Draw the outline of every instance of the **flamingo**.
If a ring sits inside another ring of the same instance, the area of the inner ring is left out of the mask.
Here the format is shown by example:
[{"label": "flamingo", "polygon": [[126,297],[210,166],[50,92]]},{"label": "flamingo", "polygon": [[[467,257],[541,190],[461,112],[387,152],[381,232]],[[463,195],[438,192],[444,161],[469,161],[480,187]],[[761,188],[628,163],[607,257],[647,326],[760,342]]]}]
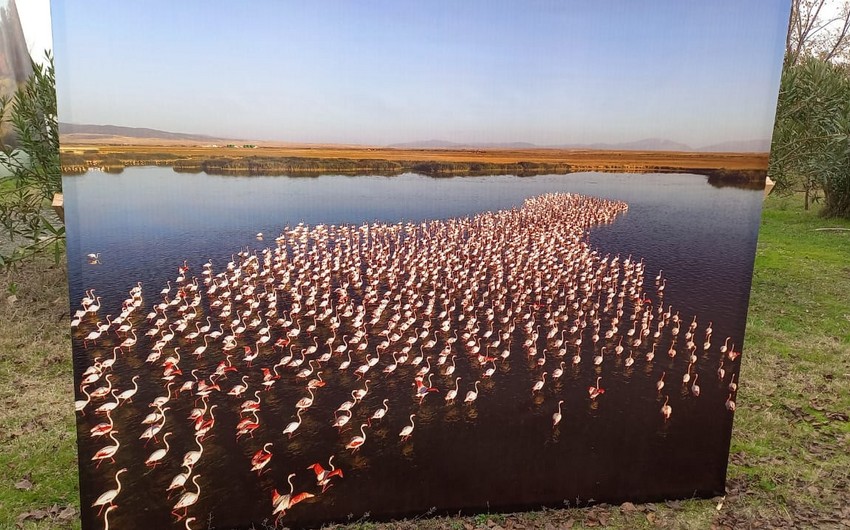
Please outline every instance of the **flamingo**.
[{"label": "flamingo", "polygon": [[697,397],[700,395],[700,388],[697,384],[698,376],[699,378],[699,373],[695,373],[694,375],[693,384],[692,382],[691,390],[694,396]]},{"label": "flamingo", "polygon": [[440,392],[437,388],[431,386],[431,381],[433,374],[428,374],[428,383],[427,385],[422,382],[421,378],[416,378],[415,383],[417,387],[416,391],[416,395],[419,399],[420,405],[424,399],[429,393],[434,392]]},{"label": "flamingo", "polygon": [[167,403],[171,398],[171,389],[174,383],[169,382],[167,386],[167,396],[160,396],[154,399],[149,406],[152,407],[161,407]]},{"label": "flamingo", "polygon": [[120,401],[115,394],[116,390],[114,390],[110,393],[115,401],[105,403],[99,406],[95,411],[97,413],[107,413],[112,411],[116,409],[120,405]]},{"label": "flamingo", "polygon": [[730,392],[734,392],[737,391],[738,386],[735,380],[736,375],[737,374],[733,373],[729,383],[728,388]]},{"label": "flamingo", "polygon": [[247,383],[248,375],[244,375],[241,379],[241,384],[234,385],[227,394],[235,397],[241,397],[247,389],[248,387]]},{"label": "flamingo", "polygon": [[203,345],[199,345],[192,353],[195,357],[200,358],[206,350],[208,346],[208,339],[209,335],[204,335],[203,340],[204,340],[204,344]]},{"label": "flamingo", "polygon": [[449,376],[451,376],[454,372],[456,368],[455,360],[456,356],[452,354],[451,359],[451,365],[446,367],[444,371],[444,375]]},{"label": "flamingo", "polygon": [[90,459],[93,461],[98,461],[97,468],[103,460],[110,459],[113,463],[115,462],[114,457],[120,446],[120,442],[114,437],[115,431],[111,431],[108,436],[114,443],[114,445],[105,446],[96,452],[94,456]]},{"label": "flamingo", "polygon": [[306,409],[313,405],[314,397],[313,390],[308,388],[309,397],[304,397],[299,400],[295,405],[297,409]]},{"label": "flamingo", "polygon": [[344,371],[348,369],[351,363],[351,357],[350,352],[351,351],[347,352],[347,360],[340,363],[339,367],[337,368],[341,371]]},{"label": "flamingo", "polygon": [[355,452],[364,444],[366,439],[365,428],[369,425],[365,423],[361,424],[360,431],[362,436],[354,436],[348,443],[345,447],[346,449],[350,449]]},{"label": "flamingo", "polygon": [[[188,507],[194,505],[197,501],[199,497],[201,489],[197,481],[202,475],[196,475],[192,478],[192,482],[195,486],[197,490],[196,492],[187,491],[182,494],[171,513],[176,517],[178,522],[186,516],[188,512]],[[181,509],[185,510],[182,516],[176,512]]]},{"label": "flamingo", "polygon": [[91,392],[90,397],[93,398],[100,398],[104,397],[109,394],[112,390],[112,384],[111,380],[112,374],[110,374],[105,376],[106,385],[98,388]]},{"label": "flamingo", "polygon": [[261,390],[254,391],[254,400],[244,400],[240,406],[240,413],[244,413],[249,412],[260,409],[261,401],[260,394]]},{"label": "flamingo", "polygon": [[393,362],[389,364],[383,369],[383,373],[387,375],[387,376],[393,373],[398,367],[398,360],[395,353],[392,354],[393,360]]},{"label": "flamingo", "polygon": [[478,387],[480,381],[476,381],[474,384],[474,390],[468,391],[464,399],[464,403],[473,403],[478,397],[478,392],[479,394]]},{"label": "flamingo", "polygon": [[457,396],[459,389],[459,382],[461,379],[461,377],[456,377],[456,385],[454,389],[448,390],[445,397],[445,401],[448,403],[453,403]]},{"label": "flamingo", "polygon": [[132,397],[137,393],[138,389],[138,385],[137,380],[141,376],[135,375],[131,381],[134,387],[134,388],[123,391],[116,396],[118,400],[122,401],[132,401]]},{"label": "flamingo", "polygon": [[561,378],[564,372],[565,364],[563,361],[561,361],[558,368],[554,369],[552,374],[552,378],[556,380]]},{"label": "flamingo", "polygon": [[316,362],[312,360],[308,362],[308,368],[303,369],[296,374],[296,379],[304,379],[312,375],[314,371],[313,362]]},{"label": "flamingo", "polygon": [[556,413],[554,413],[552,417],[553,421],[553,427],[558,425],[560,422],[562,418],[561,409],[561,407],[564,402],[565,401],[561,400],[558,403],[558,409]]},{"label": "flamingo", "polygon": [[729,411],[734,412],[736,409],[736,404],[734,400],[733,399],[733,394],[734,393],[730,392],[725,403],[725,406]]},{"label": "flamingo", "polygon": [[347,412],[349,415],[342,414],[336,417],[333,426],[341,430],[350,420],[354,414],[348,409],[346,409],[341,412]]},{"label": "flamingo", "polygon": [[123,341],[119,347],[123,352],[123,348],[130,348],[135,345],[137,341],[137,337],[135,331],[131,329],[131,332],[133,336],[132,338],[127,338]]},{"label": "flamingo", "polygon": [[167,441],[167,437],[172,433],[168,432],[163,435],[163,442],[165,445],[165,449],[159,449],[153,452],[148,458],[145,463],[148,467],[154,467],[164,458],[168,451],[169,451],[170,447]]},{"label": "flamingo", "polygon": [[317,485],[320,485],[322,481],[326,479],[330,471],[334,470],[332,463],[334,456],[332,455],[329,459],[329,464],[330,470],[326,470],[320,463],[315,463],[307,467],[308,470],[313,470],[316,476]]},{"label": "flamingo", "polygon": [[85,416],[85,407],[89,404],[91,399],[90,394],[86,390],[89,385],[84,385],[81,389],[82,393],[86,396],[86,400],[79,400],[75,401],[75,412],[80,412]]},{"label": "flamingo", "polygon": [[275,526],[276,526],[280,518],[284,516],[287,510],[306,499],[314,497],[314,495],[307,492],[300,493],[293,496],[294,488],[290,479],[296,475],[292,473],[288,476],[287,480],[290,486],[290,492],[285,495],[280,495],[276,489],[273,490],[272,502],[273,506],[273,515],[276,515]]},{"label": "flamingo", "polygon": [[664,417],[666,421],[669,419],[672,413],[672,407],[668,404],[669,402],[669,395],[665,395],[665,402],[661,409],[661,413]]},{"label": "flamingo", "polygon": [[182,466],[186,468],[186,471],[179,473],[173,477],[172,481],[166,489],[167,492],[182,488],[184,487],[186,482],[191,474],[192,468],[188,466]]},{"label": "flamingo", "polygon": [[96,345],[96,341],[101,337],[102,333],[101,331],[91,331],[84,339],[84,348],[87,348],[87,343],[90,342],[94,342]]},{"label": "flamingo", "polygon": [[185,453],[182,461],[181,466],[191,468],[199,461],[203,453],[203,446],[201,442],[201,437],[196,434],[195,439],[198,446],[198,451],[189,451]]},{"label": "flamingo", "polygon": [[247,367],[250,368],[252,367],[252,362],[259,356],[260,350],[260,343],[258,340],[255,345],[256,345],[256,351],[248,346],[244,346],[244,354],[243,361],[247,362]]},{"label": "flamingo", "polygon": [[107,418],[107,422],[103,422],[90,429],[91,436],[94,437],[107,435],[114,427],[114,423],[111,417],[111,410],[107,410],[105,413]]},{"label": "flamingo", "polygon": [[596,385],[588,387],[588,393],[591,400],[595,400],[600,395],[604,394],[605,389],[600,387],[601,376],[597,376]]},{"label": "flamingo", "polygon": [[264,471],[265,466],[269,463],[272,457],[272,453],[266,448],[274,445],[270,442],[263,445],[262,449],[257,451],[253,456],[251,462],[252,466],[251,471],[257,471],[259,477]]},{"label": "flamingo", "polygon": [[109,526],[108,515],[112,510],[117,508],[119,506],[115,505],[109,505],[111,506],[107,507],[104,513],[104,530],[109,530]]},{"label": "flamingo", "polygon": [[399,434],[402,442],[408,440],[412,434],[415,426],[413,418],[417,415],[411,414],[409,417],[410,425],[404,427]]},{"label": "flamingo", "polygon": [[164,415],[164,411],[170,409],[166,407],[159,410],[163,413],[160,416],[160,423],[155,423],[151,425],[140,435],[140,439],[146,439],[145,446],[149,443],[151,439],[156,440],[156,435],[165,427],[166,419]]},{"label": "flamingo", "polygon": [[369,419],[368,423],[371,425],[371,420],[376,420],[376,421],[381,419],[385,416],[389,409],[388,404],[389,399],[384,399],[382,403],[383,407],[376,410]]},{"label": "flamingo", "polygon": [[92,505],[92,507],[100,507],[97,516],[99,517],[105,506],[106,507],[117,507],[113,502],[120,492],[122,487],[119,477],[122,473],[127,472],[128,468],[122,468],[115,473],[114,479],[117,485],[117,489],[112,489],[105,492],[98,497]]},{"label": "flamingo", "polygon": [[121,349],[118,347],[114,347],[112,353],[112,357],[107,359],[102,362],[100,366],[102,371],[104,371],[108,369],[111,370],[113,366],[117,359],[117,351]]},{"label": "flamingo", "polygon": [[196,420],[195,429],[196,431],[195,436],[203,440],[206,435],[215,425],[214,410],[218,405],[213,405],[209,411],[210,415],[210,419],[204,421],[202,417]]},{"label": "flamingo", "polygon": [[604,347],[600,349],[599,355],[593,357],[593,362],[595,366],[599,366],[603,363],[604,359],[605,348]]},{"label": "flamingo", "polygon": [[153,412],[148,414],[141,422],[141,424],[146,425],[150,425],[158,423],[164,418],[164,412],[171,409],[168,407],[162,407],[156,406],[157,410]]},{"label": "flamingo", "polygon": [[236,427],[237,431],[237,439],[245,434],[250,434],[253,439],[253,431],[260,427],[260,422],[257,414],[257,410],[251,410],[250,412],[253,416],[253,421],[251,418],[247,418],[243,419],[238,422]]},{"label": "flamingo", "polygon": [[367,395],[368,391],[368,386],[370,382],[370,380],[366,380],[364,383],[364,388],[355,390],[353,396],[355,400],[360,401]]},{"label": "flamingo", "polygon": [[313,469],[317,479],[317,485],[321,485],[323,494],[331,484],[331,479],[336,476],[343,477],[343,473],[342,469],[338,469],[332,464],[333,456],[330,456],[329,463],[330,470],[326,470],[318,463],[311,466],[307,469]]},{"label": "flamingo", "polygon": [[741,354],[740,352],[735,350],[735,347],[734,342],[727,352],[727,356],[730,361],[735,361]]},{"label": "flamingo", "polygon": [[287,434],[290,439],[293,433],[300,427],[302,421],[301,417],[301,413],[302,413],[304,409],[298,409],[296,414],[297,418],[297,421],[289,423],[283,431],[283,434]]},{"label": "flamingo", "polygon": [[95,298],[95,302],[92,303],[88,305],[85,311],[86,313],[90,313],[94,314],[95,313],[100,309],[101,305],[101,297],[99,296]]},{"label": "flamingo", "polygon": [[487,368],[483,374],[483,377],[487,378],[491,378],[494,374],[496,369],[495,362],[491,362],[492,366]]},{"label": "flamingo", "polygon": [[664,378],[666,374],[666,371],[661,374],[660,378],[656,383],[656,388],[659,394],[664,387],[665,384],[664,379]]},{"label": "flamingo", "polygon": [[307,383],[307,387],[314,389],[324,387],[326,384],[322,377],[322,373],[323,372],[320,371],[316,372],[317,379],[312,379]]},{"label": "flamingo", "polygon": [[539,392],[543,387],[545,383],[545,377],[547,374],[547,372],[543,372],[541,376],[541,379],[535,382],[532,388],[532,394],[536,393],[534,392]]}]

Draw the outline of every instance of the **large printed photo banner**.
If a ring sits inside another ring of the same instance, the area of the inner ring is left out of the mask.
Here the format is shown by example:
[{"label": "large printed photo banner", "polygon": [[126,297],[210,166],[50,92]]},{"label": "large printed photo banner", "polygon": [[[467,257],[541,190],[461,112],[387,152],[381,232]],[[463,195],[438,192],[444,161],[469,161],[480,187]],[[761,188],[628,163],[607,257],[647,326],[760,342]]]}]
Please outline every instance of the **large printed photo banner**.
[{"label": "large printed photo banner", "polygon": [[249,528],[255,525],[310,527],[329,522],[712,496],[723,492],[739,378],[752,269],[789,9],[787,2],[327,2],[119,2],[52,3],[65,196],[83,528]]}]

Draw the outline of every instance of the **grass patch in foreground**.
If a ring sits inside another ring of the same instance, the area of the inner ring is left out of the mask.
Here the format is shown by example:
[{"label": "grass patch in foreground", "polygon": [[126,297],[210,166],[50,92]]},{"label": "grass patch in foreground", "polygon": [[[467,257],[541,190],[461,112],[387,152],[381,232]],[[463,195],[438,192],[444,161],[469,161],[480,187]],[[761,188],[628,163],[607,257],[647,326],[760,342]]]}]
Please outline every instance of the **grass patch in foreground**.
[{"label": "grass patch in foreground", "polygon": [[742,489],[730,506],[731,521],[740,523],[764,518],[782,527],[828,527],[850,518],[847,501],[850,496],[847,470],[850,466],[850,432],[846,414],[850,406],[850,231],[823,231],[818,228],[850,228],[849,221],[820,218],[815,211],[804,212],[800,196],[768,198],[761,225],[750,305],[744,362],[732,447],[729,474],[730,487]]},{"label": "grass patch in foreground", "polygon": [[21,515],[29,512],[36,516],[21,521],[24,528],[54,528],[64,523],[78,526],[78,489],[75,423],[71,396],[73,384],[68,326],[68,305],[65,266],[58,266],[48,257],[23,265],[19,270],[0,273],[0,393],[0,521],[0,528],[15,528]]},{"label": "grass patch in foreground", "polygon": [[[804,212],[800,197],[768,198],[759,240],[729,472],[729,493],[724,500],[689,500],[633,506],[550,509],[517,514],[424,518],[386,524],[364,521],[331,527],[341,530],[371,528],[470,530],[474,528],[642,528],[749,528],[755,524],[785,528],[838,528],[850,521],[850,476],[850,425],[843,414],[850,410],[850,287],[850,232],[815,230],[824,227],[850,228],[850,222],[820,219],[815,212]],[[24,265],[20,271],[0,274],[0,397],[4,406],[0,410],[0,528],[14,528],[20,514],[43,510],[41,521],[24,520],[23,528],[57,528],[80,527],[76,514],[66,521],[60,511],[70,505],[78,510],[78,496],[70,353],[64,272],[48,259]],[[14,486],[27,476],[32,489],[18,489]],[[14,289],[17,302],[5,301]]]}]

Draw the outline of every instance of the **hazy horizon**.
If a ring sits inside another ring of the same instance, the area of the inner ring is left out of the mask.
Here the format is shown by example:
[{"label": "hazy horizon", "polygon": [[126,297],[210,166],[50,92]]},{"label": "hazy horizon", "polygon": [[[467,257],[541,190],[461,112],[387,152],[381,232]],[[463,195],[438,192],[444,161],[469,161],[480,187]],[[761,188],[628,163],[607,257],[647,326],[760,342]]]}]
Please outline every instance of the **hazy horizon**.
[{"label": "hazy horizon", "polygon": [[217,137],[300,143],[386,145],[434,140],[463,144],[529,143],[541,146],[632,142],[657,138],[698,148],[722,143],[767,140],[771,137],[789,7],[781,0],[749,5],[727,2],[709,5],[661,1],[650,8],[614,1],[586,5],[575,2],[437,2],[424,5],[378,1],[354,4],[321,2],[308,4],[257,2],[240,9],[229,3],[155,1],[135,6],[96,0],[85,4],[53,2],[54,39],[60,118],[63,122],[147,128]]}]

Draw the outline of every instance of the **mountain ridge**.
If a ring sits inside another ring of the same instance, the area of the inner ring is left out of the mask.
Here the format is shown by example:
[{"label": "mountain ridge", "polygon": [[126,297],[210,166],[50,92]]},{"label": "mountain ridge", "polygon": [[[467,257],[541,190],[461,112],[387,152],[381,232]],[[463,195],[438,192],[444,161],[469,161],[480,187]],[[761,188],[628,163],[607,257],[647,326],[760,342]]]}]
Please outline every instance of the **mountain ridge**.
[{"label": "mountain ridge", "polygon": [[59,122],[59,131],[61,135],[82,135],[115,136],[150,139],[183,140],[204,141],[225,140],[222,138],[206,135],[190,133],[178,133],[149,128],[144,128],[110,125],[78,124]]},{"label": "mountain ridge", "polygon": [[[551,149],[574,150],[701,152],[730,152],[753,153],[769,152],[770,139],[737,140],[722,142],[696,148],[686,144],[661,138],[646,138],[629,142],[603,143],[540,145],[528,142],[490,142],[470,143],[458,142],[436,139],[388,144],[382,147],[393,149],[441,149],[454,150],[477,149]],[[135,138],[149,140],[159,139],[173,141],[217,142],[244,141],[192,133],[178,133],[149,128],[144,128],[110,125],[76,124],[64,122],[59,123],[60,134],[90,140],[112,137]],[[266,143],[287,143],[264,140],[256,140]],[[363,147],[373,147],[364,144]]]}]

